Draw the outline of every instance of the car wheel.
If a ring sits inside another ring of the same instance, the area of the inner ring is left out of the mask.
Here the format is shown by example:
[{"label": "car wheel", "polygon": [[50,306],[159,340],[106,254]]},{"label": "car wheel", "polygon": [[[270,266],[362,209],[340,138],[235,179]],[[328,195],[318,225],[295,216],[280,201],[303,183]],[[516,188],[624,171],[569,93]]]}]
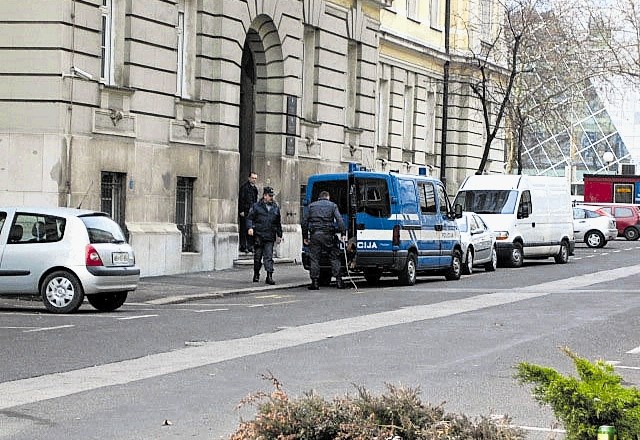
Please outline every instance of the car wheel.
[{"label": "car wheel", "polygon": [[407,257],[406,263],[404,269],[400,273],[398,277],[401,284],[409,286],[414,285],[416,281],[416,257],[414,253],[410,252]]},{"label": "car wheel", "polygon": [[563,240],[560,245],[560,249],[557,255],[554,256],[554,259],[557,264],[565,264],[568,262],[569,258],[569,247],[567,242]]},{"label": "car wheel", "polygon": [[638,240],[640,236],[639,230],[634,227],[629,227],[624,230],[624,236],[627,240],[632,241]]},{"label": "car wheel", "polygon": [[452,257],[452,262],[450,267],[445,274],[446,280],[459,280],[461,276],[462,270],[462,258],[460,250],[454,250]]},{"label": "car wheel", "polygon": [[467,275],[472,274],[473,270],[474,255],[473,251],[469,246],[466,253],[466,257],[463,265],[462,266],[462,274]]},{"label": "car wheel", "polygon": [[484,267],[485,271],[495,271],[497,268],[498,261],[496,247],[495,249],[495,245],[492,249],[491,254],[491,258],[490,262],[485,263]]},{"label": "car wheel", "polygon": [[605,242],[605,238],[603,234],[599,231],[590,231],[585,234],[584,240],[587,246],[591,248],[600,248],[604,246]]},{"label": "car wheel", "polygon": [[125,302],[129,292],[125,291],[123,292],[114,292],[110,293],[98,294],[87,295],[87,300],[93,307],[102,312],[110,312],[115,310],[121,307]]},{"label": "car wheel", "polygon": [[368,284],[372,285],[376,285],[379,281],[381,277],[381,274],[379,270],[375,269],[368,269],[364,271],[364,277]]},{"label": "car wheel", "polygon": [[514,243],[509,260],[510,267],[517,268],[522,267],[523,263],[523,251],[522,244],[518,243]]},{"label": "car wheel", "polygon": [[48,310],[54,313],[74,313],[80,306],[84,298],[84,291],[77,277],[68,271],[55,271],[48,275],[43,281],[41,285],[40,291],[43,303]]}]

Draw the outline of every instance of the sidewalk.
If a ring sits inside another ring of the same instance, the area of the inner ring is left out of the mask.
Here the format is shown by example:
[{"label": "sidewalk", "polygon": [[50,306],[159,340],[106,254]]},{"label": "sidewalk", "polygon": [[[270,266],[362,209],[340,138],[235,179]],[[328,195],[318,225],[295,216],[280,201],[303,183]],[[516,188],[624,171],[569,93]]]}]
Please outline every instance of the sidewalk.
[{"label": "sidewalk", "polygon": [[129,295],[129,301],[160,305],[184,303],[191,300],[223,297],[228,295],[293,288],[308,285],[310,281],[308,273],[301,264],[286,261],[282,262],[276,261],[273,277],[276,284],[272,286],[265,284],[266,272],[262,269],[259,283],[252,282],[253,270],[252,265],[241,262],[233,268],[222,270],[150,277],[145,277],[141,279],[137,290]]}]

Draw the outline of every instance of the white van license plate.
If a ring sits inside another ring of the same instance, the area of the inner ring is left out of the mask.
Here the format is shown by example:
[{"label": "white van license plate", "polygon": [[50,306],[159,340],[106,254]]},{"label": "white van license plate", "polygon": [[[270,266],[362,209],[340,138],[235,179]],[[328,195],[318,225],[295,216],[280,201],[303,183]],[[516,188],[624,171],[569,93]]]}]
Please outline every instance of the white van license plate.
[{"label": "white van license plate", "polygon": [[126,252],[113,252],[112,255],[112,261],[114,265],[125,265],[129,264],[129,254]]}]

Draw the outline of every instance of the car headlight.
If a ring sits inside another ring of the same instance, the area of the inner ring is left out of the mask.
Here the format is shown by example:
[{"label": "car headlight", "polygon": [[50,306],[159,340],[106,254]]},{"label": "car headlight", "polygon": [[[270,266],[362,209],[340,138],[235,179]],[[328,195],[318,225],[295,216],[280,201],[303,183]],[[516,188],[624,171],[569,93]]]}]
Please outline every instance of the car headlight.
[{"label": "car headlight", "polygon": [[508,239],[509,235],[509,232],[507,231],[497,231],[495,232],[496,240],[504,240]]}]

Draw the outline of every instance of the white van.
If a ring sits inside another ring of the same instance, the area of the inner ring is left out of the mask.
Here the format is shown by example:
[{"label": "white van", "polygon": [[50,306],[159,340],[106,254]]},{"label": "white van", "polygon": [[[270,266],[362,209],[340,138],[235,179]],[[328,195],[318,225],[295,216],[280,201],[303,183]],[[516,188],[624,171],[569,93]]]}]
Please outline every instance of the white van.
[{"label": "white van", "polygon": [[495,233],[498,256],[500,263],[513,267],[521,267],[524,258],[539,259],[554,257],[557,264],[566,264],[575,247],[571,198],[568,184],[563,177],[512,175],[472,175],[465,179],[456,196],[454,204],[461,204],[464,211],[476,212]]}]

